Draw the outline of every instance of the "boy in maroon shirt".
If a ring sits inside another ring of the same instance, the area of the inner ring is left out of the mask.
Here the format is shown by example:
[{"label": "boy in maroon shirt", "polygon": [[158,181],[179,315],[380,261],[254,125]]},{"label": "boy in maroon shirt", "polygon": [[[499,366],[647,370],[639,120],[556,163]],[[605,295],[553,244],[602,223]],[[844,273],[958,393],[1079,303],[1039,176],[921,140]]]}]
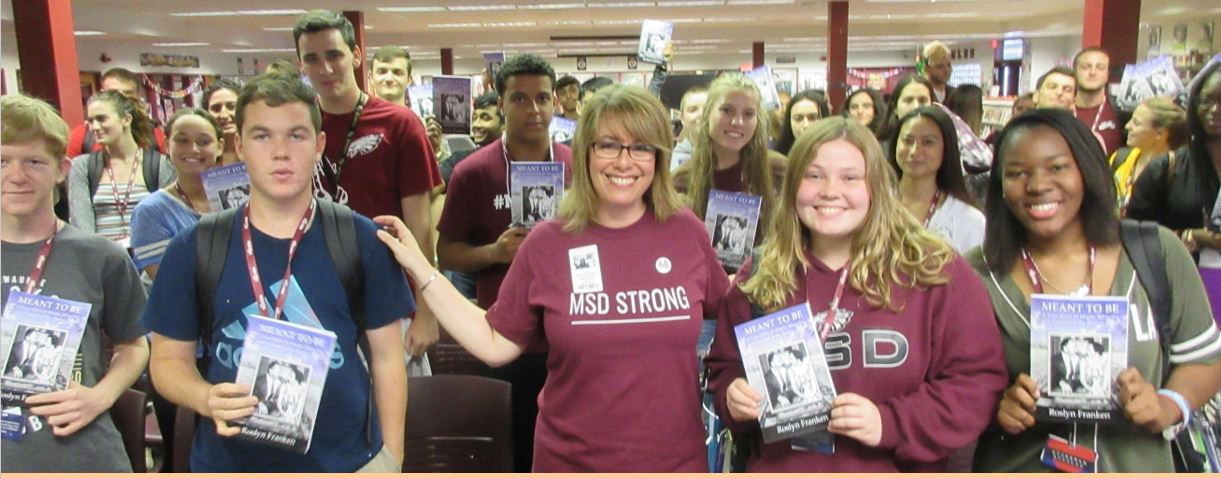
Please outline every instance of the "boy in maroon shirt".
[{"label": "boy in maroon shirt", "polygon": [[[364,58],[362,50],[356,46],[353,26],[344,16],[327,10],[312,10],[298,18],[293,34],[302,69],[317,92],[322,112],[323,129],[328,139],[322,161],[317,163],[314,178],[314,190],[318,197],[345,204],[365,216],[393,215],[402,218],[419,243],[425,246],[426,257],[432,258],[430,192],[442,182],[422,121],[409,110],[359,91],[355,76]],[[420,355],[438,339],[437,324],[426,308],[421,307],[408,329],[406,345],[412,355]]]},{"label": "boy in maroon shirt", "polygon": [[[445,205],[439,222],[438,261],[441,268],[476,275],[476,296],[479,307],[486,309],[494,304],[506,273],[528,231],[520,227],[510,227],[511,218],[508,173],[510,161],[555,161],[565,164],[565,185],[571,178],[572,151],[568,147],[550,140],[549,127],[554,111],[554,87],[556,79],[553,68],[544,60],[534,55],[519,55],[505,62],[497,73],[496,88],[501,94],[497,102],[504,113],[504,135],[473,153],[456,166],[447,189]],[[515,465],[517,471],[528,472],[531,468],[538,395],[547,379],[546,353],[527,353],[518,360],[492,371],[492,377],[509,381],[513,386]]]}]

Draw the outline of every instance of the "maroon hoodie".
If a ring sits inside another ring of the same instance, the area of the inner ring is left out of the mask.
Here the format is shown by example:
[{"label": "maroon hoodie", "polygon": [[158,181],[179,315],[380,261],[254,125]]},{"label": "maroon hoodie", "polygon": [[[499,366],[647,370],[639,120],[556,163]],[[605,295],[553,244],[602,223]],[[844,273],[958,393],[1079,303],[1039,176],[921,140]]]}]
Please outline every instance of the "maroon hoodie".
[{"label": "maroon hoodie", "polygon": [[[709,388],[715,395],[715,408],[728,428],[754,445],[746,466],[749,472],[945,472],[947,455],[975,440],[993,418],[1007,377],[999,331],[987,291],[965,260],[959,256],[944,269],[950,282],[923,290],[893,286],[892,295],[903,307],[898,313],[870,306],[861,294],[847,286],[839,307],[855,313],[843,330],[827,336],[825,351],[837,393],[857,393],[875,402],[881,415],[882,435],[878,447],[868,447],[849,437],[835,436],[835,451],[832,455],[792,450],[789,439],[765,445],[760,441],[758,421],[734,422],[726,404],[726,389],[736,378],[745,377],[733,327],[751,320],[750,303],[738,286],[749,278],[752,266],[749,260],[741,269],[719,309],[716,335],[706,362],[711,371]],[[797,289],[785,307],[808,300],[814,313],[827,309],[840,275],[809,255],[811,266],[808,274],[797,272]]]}]

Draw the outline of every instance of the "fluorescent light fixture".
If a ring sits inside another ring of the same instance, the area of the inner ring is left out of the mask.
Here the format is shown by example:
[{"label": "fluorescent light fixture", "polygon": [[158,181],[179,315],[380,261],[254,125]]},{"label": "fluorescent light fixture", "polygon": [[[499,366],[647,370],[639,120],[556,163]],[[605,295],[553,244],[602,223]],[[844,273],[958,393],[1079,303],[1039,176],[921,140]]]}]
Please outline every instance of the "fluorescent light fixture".
[{"label": "fluorescent light fixture", "polygon": [[209,46],[211,43],[201,42],[170,42],[166,43],[153,43],[152,46],[159,47],[192,47]]},{"label": "fluorescent light fixture", "polygon": [[105,32],[97,31],[74,31],[75,36],[96,36],[105,35]]},{"label": "fluorescent light fixture", "polygon": [[246,49],[222,49],[222,53],[294,53],[296,50],[292,48],[248,48]]},{"label": "fluorescent light fixture", "polygon": [[497,28],[529,27],[537,26],[536,22],[530,21],[523,21],[519,22],[495,22],[483,23],[480,25],[484,27]]},{"label": "fluorescent light fixture", "polygon": [[588,25],[591,23],[590,20],[562,20],[558,21],[547,21],[543,23],[547,25],[560,26]]},{"label": "fluorescent light fixture", "polygon": [[656,6],[657,2],[625,2],[621,3],[588,3],[588,8],[639,8]]},{"label": "fluorescent light fixture", "polygon": [[[668,19],[663,19],[663,21],[676,24],[687,23],[700,23],[702,19],[698,18],[672,18]],[[734,19],[726,19],[726,21],[737,21]]]},{"label": "fluorescent light fixture", "polygon": [[753,21],[757,20],[757,17],[740,17],[736,18],[728,17],[710,17],[702,19],[704,23],[724,23],[747,22]]},{"label": "fluorescent light fixture", "polygon": [[265,27],[261,30],[269,32],[289,32],[293,31],[293,27]]},{"label": "fluorescent light fixture", "polygon": [[639,20],[595,20],[592,22],[596,25],[638,25],[642,22]]},{"label": "fluorescent light fixture", "polygon": [[485,11],[508,10],[512,10],[516,9],[516,5],[467,5],[465,6],[450,6],[446,8],[450,11]]},{"label": "fluorescent light fixture", "polygon": [[727,5],[772,5],[793,4],[795,0],[728,0]]},{"label": "fluorescent light fixture", "polygon": [[477,28],[483,25],[480,23],[444,23],[440,24],[427,24],[428,28]]},{"label": "fluorescent light fixture", "polygon": [[256,10],[217,11],[178,12],[172,12],[169,16],[182,17],[213,17],[236,16],[268,16],[291,15],[300,15],[306,13],[306,10],[298,9],[260,9]]},{"label": "fluorescent light fixture", "polygon": [[232,11],[199,11],[195,12],[174,12],[170,13],[170,16],[179,17],[209,17],[232,16],[236,16],[238,12]]},{"label": "fluorescent light fixture", "polygon": [[573,9],[585,8],[585,3],[558,3],[556,4],[531,4],[518,6],[522,9],[535,10],[550,10]]},{"label": "fluorescent light fixture", "polygon": [[687,7],[710,6],[717,6],[725,4],[724,0],[703,0],[681,1],[663,1],[658,2],[658,7]]},{"label": "fluorescent light fixture", "polygon": [[441,12],[446,11],[445,7],[439,6],[412,6],[410,7],[378,7],[377,10],[381,12],[390,13],[413,13],[436,12]]}]

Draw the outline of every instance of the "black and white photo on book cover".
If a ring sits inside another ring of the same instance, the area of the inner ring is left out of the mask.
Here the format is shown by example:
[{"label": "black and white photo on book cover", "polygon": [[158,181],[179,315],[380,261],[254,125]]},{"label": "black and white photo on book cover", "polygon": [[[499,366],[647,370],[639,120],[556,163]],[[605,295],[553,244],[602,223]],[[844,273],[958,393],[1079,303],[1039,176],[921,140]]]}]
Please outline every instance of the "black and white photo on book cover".
[{"label": "black and white photo on book cover", "polygon": [[236,163],[206,170],[201,175],[201,180],[212,211],[220,211],[242,206],[249,196],[250,183],[245,163]]},{"label": "black and white photo on book cover", "polygon": [[431,84],[423,84],[408,87],[411,109],[422,119],[429,117],[434,115],[433,88]]},{"label": "black and white photo on book cover", "polygon": [[737,270],[750,255],[753,247],[762,200],[760,196],[743,193],[714,190],[709,192],[709,199],[705,217],[705,225],[717,255],[723,266],[731,270]]},{"label": "black and white photo on book cover", "polygon": [[434,111],[440,109],[436,117],[442,126],[443,134],[469,134],[472,104],[471,92],[472,84],[471,78],[458,76],[435,76],[432,83]]},{"label": "black and white photo on book cover", "polygon": [[637,58],[643,62],[655,64],[665,64],[664,52],[667,45],[672,39],[673,24],[669,22],[645,19],[643,21],[637,54]]},{"label": "black and white photo on book cover", "polygon": [[764,397],[759,421],[764,441],[769,443],[784,439],[825,431],[836,392],[808,303],[803,303],[739,325],[734,328],[748,383]]},{"label": "black and white photo on book cover", "polygon": [[515,161],[510,163],[510,172],[511,226],[531,228],[542,221],[554,219],[564,192],[564,164],[556,162],[525,162]]},{"label": "black and white photo on book cover", "polygon": [[249,329],[243,344],[242,354],[235,383],[250,386],[252,395],[259,399],[254,414],[237,422],[241,427],[238,438],[286,449],[301,454],[308,452],[331,358],[334,351],[336,335],[326,330],[252,315],[248,319]]},{"label": "black and white photo on book cover", "polygon": [[1034,294],[1031,299],[1031,337],[1030,374],[1040,391],[1036,404],[1036,419],[1065,422],[1101,422],[1119,418],[1123,415],[1118,405],[1117,382],[1119,374],[1127,368],[1129,305],[1126,297],[1076,297]]},{"label": "black and white photo on book cover", "polygon": [[3,320],[0,326],[0,351],[4,360],[0,373],[0,386],[4,405],[22,404],[29,395],[64,390],[74,381],[73,377],[77,354],[92,306],[91,304],[28,293],[14,290],[10,292],[3,314]]}]

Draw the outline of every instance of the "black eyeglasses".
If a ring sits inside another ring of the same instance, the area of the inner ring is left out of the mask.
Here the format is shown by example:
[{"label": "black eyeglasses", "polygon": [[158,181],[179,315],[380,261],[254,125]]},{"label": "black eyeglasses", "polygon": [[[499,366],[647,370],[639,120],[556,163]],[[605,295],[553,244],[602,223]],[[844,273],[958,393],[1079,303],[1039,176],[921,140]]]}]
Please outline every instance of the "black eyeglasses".
[{"label": "black eyeglasses", "polygon": [[644,161],[656,159],[657,148],[644,144],[623,145],[619,143],[607,141],[599,141],[594,143],[592,147],[596,156],[606,159],[613,159],[619,157],[622,151],[626,149],[630,158],[634,160]]}]

